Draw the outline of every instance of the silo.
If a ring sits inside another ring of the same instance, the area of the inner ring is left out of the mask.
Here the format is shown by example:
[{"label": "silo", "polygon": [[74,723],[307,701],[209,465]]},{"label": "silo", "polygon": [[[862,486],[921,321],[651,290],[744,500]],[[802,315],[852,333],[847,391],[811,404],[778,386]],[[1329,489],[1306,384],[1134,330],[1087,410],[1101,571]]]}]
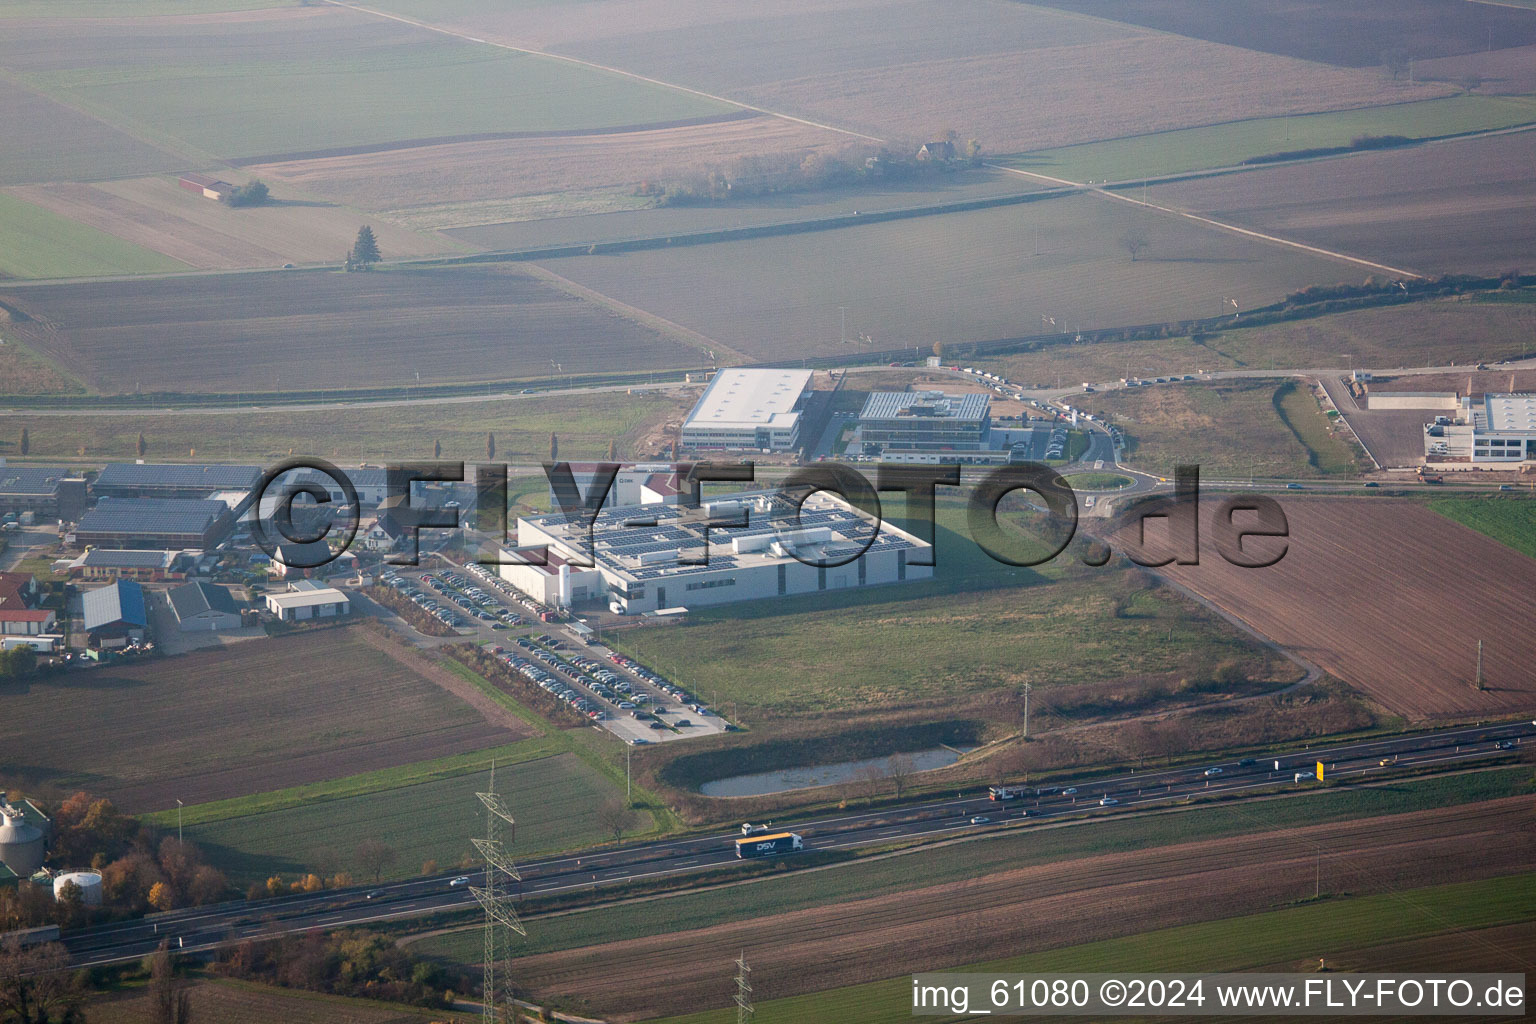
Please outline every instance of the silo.
[{"label": "silo", "polygon": [[42,866],[44,858],[44,836],[39,829],[26,822],[19,812],[5,807],[0,813],[0,862],[21,878],[29,877]]},{"label": "silo", "polygon": [[65,886],[71,882],[80,888],[83,904],[87,906],[100,906],[102,902],[102,876],[94,872],[71,872],[56,876],[53,880],[53,890],[55,899],[60,901]]}]

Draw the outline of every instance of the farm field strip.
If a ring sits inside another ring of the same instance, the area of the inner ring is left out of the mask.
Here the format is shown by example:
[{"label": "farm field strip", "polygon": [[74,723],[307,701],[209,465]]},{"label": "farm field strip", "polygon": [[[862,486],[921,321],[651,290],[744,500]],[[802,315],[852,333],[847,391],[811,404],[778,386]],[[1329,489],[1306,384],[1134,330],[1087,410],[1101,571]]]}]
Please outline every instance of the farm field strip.
[{"label": "farm field strip", "polygon": [[[1263,569],[1240,569],[1218,558],[1204,558],[1198,566],[1168,566],[1158,571],[1231,613],[1277,643],[1312,661],[1393,711],[1411,718],[1529,711],[1536,693],[1529,666],[1536,657],[1528,631],[1488,628],[1490,623],[1522,623],[1536,617],[1536,591],[1524,584],[1536,570],[1536,564],[1491,539],[1445,519],[1420,504],[1396,499],[1287,499],[1282,503],[1291,527],[1288,551],[1277,565]],[[1483,691],[1472,688],[1478,638],[1485,638]]]},{"label": "farm field strip", "polygon": [[[1237,166],[1249,159],[1298,150],[1342,146],[1363,135],[1394,135],[1422,139],[1505,129],[1536,122],[1536,98],[1464,95],[1338,111],[1255,118],[1022,153],[992,158],[1009,166],[1078,181],[1135,182],[1188,172]],[[1370,155],[1367,150],[1351,156]]]},{"label": "farm field strip", "polygon": [[[506,722],[494,725],[469,704],[345,630],[327,630],[308,635],[246,642],[224,651],[196,652],[163,662],[114,665],[71,674],[66,680],[7,686],[5,722],[0,723],[0,745],[6,752],[0,771],[12,784],[34,787],[43,783],[89,790],[135,812],[242,795],[419,761],[425,757],[481,750],[531,734]],[[63,734],[47,727],[63,714],[75,725]],[[51,736],[42,748],[35,739]],[[326,685],[314,684],[319,672]]]},{"label": "farm field strip", "polygon": [[211,275],[183,279],[44,285],[6,292],[0,284],[0,299],[34,318],[9,327],[36,354],[66,365],[102,392],[132,392],[141,380],[169,392],[245,392],[411,385],[551,376],[557,359],[567,375],[700,366],[698,350],[558,290],[511,266],[378,270],[371,273],[308,272]]},{"label": "farm field strip", "polygon": [[0,193],[0,275],[22,278],[43,278],[172,272],[190,269],[189,264],[106,232],[15,196]]},{"label": "farm field strip", "polygon": [[1359,822],[1333,823],[1034,866],[907,891],[652,937],[616,941],[518,959],[518,977],[536,993],[559,993],[596,1012],[643,1016],[729,1002],[732,978],[716,964],[719,949],[746,949],[755,966],[753,981],[758,993],[787,996],[974,961],[1089,942],[1161,927],[1263,910],[1310,894],[1319,853],[1325,853],[1327,885],[1357,895],[1400,890],[1475,875],[1482,878],[1525,871],[1536,848],[1536,837],[1510,828],[1528,812],[1528,799],[1512,799]]},{"label": "farm field strip", "polygon": [[1524,498],[1498,498],[1488,499],[1448,498],[1432,499],[1428,504],[1430,509],[1436,513],[1490,537],[1529,558],[1536,559],[1536,504],[1528,490]]},{"label": "farm field strip", "polygon": [[[1333,939],[1331,962],[1351,962],[1340,954],[1395,941],[1428,941],[1439,955],[1423,969],[1444,970],[1453,963],[1466,970],[1481,970],[1493,963],[1481,935],[1515,923],[1528,936],[1532,917],[1536,917],[1536,875],[1515,874],[1481,881],[1445,884],[1284,908],[1245,916],[1167,928],[957,968],[986,973],[1114,972],[1268,969],[1290,971],[1311,967],[1320,934]],[[815,1016],[831,1016],[848,1024],[879,1024],[911,1012],[910,980],[899,978],[792,997],[757,999],[755,1020],[768,1024],[791,1024]],[[668,1018],[660,1024],[727,1024],[736,1018],[734,1007]],[[1447,957],[1447,950],[1460,946],[1460,958]],[[1222,950],[1220,959],[1212,963],[1209,950]],[[1509,969],[1517,971],[1524,966],[1516,957]],[[1444,942],[1420,939],[1429,934]],[[1389,969],[1403,970],[1394,959]]]},{"label": "farm field strip", "polygon": [[1306,242],[1412,266],[1422,273],[1501,273],[1524,258],[1536,225],[1536,189],[1527,170],[1536,159],[1536,131],[1524,131],[1276,167],[1256,168],[1233,175],[1153,186],[1148,198],[1160,204],[1213,216],[1228,222]]}]

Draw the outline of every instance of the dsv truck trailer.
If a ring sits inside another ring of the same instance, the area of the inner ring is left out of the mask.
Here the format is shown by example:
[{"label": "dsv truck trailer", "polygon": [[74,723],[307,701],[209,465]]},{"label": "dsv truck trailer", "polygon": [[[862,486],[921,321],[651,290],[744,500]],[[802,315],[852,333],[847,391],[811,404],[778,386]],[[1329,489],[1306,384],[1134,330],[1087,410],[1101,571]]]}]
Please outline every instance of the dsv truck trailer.
[{"label": "dsv truck trailer", "polygon": [[765,857],[799,851],[804,848],[802,837],[797,834],[785,832],[744,838],[735,840],[737,858]]}]

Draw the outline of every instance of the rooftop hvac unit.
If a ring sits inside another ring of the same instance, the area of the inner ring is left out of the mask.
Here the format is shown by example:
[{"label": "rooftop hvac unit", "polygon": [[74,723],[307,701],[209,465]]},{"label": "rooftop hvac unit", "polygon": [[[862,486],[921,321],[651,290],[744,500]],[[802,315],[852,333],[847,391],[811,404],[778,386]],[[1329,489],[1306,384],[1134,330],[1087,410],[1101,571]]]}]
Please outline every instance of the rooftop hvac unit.
[{"label": "rooftop hvac unit", "polygon": [[680,549],[672,548],[659,551],[642,552],[638,557],[639,564],[648,565],[666,562],[675,562],[680,560],[681,554]]}]

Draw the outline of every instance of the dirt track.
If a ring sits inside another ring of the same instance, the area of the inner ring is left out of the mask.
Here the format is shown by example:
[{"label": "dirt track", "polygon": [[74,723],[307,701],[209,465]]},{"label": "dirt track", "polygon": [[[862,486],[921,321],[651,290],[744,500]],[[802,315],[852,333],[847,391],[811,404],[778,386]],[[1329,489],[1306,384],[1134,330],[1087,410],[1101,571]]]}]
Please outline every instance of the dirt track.
[{"label": "dirt track", "polygon": [[[1536,708],[1536,682],[1530,667],[1536,659],[1536,640],[1528,626],[1536,617],[1536,562],[1412,502],[1386,499],[1285,499],[1282,504],[1290,526],[1289,550],[1277,565],[1261,569],[1235,568],[1209,549],[1198,566],[1171,566],[1162,571],[1287,648],[1360,689],[1392,711],[1417,719],[1451,715],[1506,713]],[[1484,639],[1484,692],[1473,689],[1477,639]]]},{"label": "dirt track", "polygon": [[1319,851],[1325,889],[1360,894],[1526,870],[1536,854],[1529,799],[1515,798],[1470,806],[1201,842],[1031,867],[974,879],[749,921],[522,958],[513,967],[520,984],[577,1001],[622,1021],[728,1004],[733,987],[729,961],[743,948],[752,962],[755,996],[763,1000],[1185,923],[1261,911],[1312,894]]}]

